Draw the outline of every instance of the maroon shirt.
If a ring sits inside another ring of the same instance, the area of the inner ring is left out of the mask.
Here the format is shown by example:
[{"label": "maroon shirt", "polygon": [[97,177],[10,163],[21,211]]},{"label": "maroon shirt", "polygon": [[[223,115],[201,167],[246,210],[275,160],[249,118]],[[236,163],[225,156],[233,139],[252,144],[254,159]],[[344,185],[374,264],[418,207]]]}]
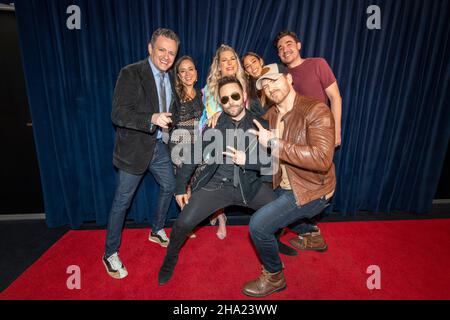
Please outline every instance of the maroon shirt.
[{"label": "maroon shirt", "polygon": [[328,105],[328,97],[325,90],[336,81],[336,79],[330,67],[324,58],[307,58],[302,64],[289,70],[289,72],[292,76],[294,89],[300,94],[320,101]]}]

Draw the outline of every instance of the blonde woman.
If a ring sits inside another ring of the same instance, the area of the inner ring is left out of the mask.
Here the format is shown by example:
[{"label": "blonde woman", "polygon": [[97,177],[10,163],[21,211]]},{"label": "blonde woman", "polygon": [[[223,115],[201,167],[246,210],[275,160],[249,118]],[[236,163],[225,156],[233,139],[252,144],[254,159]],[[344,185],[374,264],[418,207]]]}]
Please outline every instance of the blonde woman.
[{"label": "blonde woman", "polygon": [[244,88],[246,88],[246,75],[240,61],[239,57],[233,48],[223,43],[216,51],[210,69],[207,79],[207,83],[204,89],[204,100],[206,115],[209,120],[215,113],[223,111],[219,102],[218,91],[218,81],[225,76],[234,76],[239,80]]}]

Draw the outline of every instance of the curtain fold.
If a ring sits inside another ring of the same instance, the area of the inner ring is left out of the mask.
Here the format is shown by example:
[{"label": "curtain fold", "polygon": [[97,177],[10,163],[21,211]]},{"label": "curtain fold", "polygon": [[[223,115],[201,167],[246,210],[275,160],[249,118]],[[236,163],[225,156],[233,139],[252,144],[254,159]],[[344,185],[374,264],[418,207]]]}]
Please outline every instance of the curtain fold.
[{"label": "curtain fold", "polygon": [[[382,212],[402,211],[424,214],[430,210],[439,179],[450,135],[449,86],[450,68],[449,63],[450,5],[448,0],[380,0],[376,1],[356,0],[114,0],[16,0],[16,12],[29,100],[43,187],[47,224],[52,227],[67,225],[77,228],[87,221],[95,221],[99,225],[106,224],[115,186],[115,171],[112,165],[114,130],[110,117],[112,96],[117,76],[121,67],[147,57],[147,42],[156,28],[162,26],[173,29],[181,38],[180,56],[188,53],[195,59],[199,73],[199,87],[204,85],[215,49],[223,42],[233,46],[241,56],[249,50],[262,54],[266,63],[279,62],[272,40],[280,30],[288,28],[296,31],[302,42],[302,57],[322,56],[327,60],[336,75],[343,99],[342,144],[335,154],[338,183],[331,210],[347,216],[359,211]],[[149,174],[142,182],[129,213],[129,218],[142,222],[152,220],[159,187]],[[381,8],[382,30],[367,30],[367,6],[376,4]],[[70,30],[66,28],[67,7],[74,4],[81,8],[81,30]],[[170,218],[179,215],[174,201],[170,209]]]}]

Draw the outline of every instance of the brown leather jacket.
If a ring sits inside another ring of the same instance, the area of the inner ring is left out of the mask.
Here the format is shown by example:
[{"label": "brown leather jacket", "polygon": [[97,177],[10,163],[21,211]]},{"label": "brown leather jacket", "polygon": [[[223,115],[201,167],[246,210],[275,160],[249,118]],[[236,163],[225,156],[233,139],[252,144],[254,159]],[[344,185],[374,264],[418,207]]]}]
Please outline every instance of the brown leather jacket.
[{"label": "brown leather jacket", "polygon": [[[297,94],[293,109],[283,116],[285,126],[282,139],[278,141],[279,158],[285,162],[288,177],[296,199],[297,205],[302,205],[333,193],[336,185],[335,167],[333,161],[335,145],[335,133],[333,116],[328,106],[320,102]],[[269,121],[270,129],[275,129],[279,108],[273,107],[263,117]],[[278,169],[273,178],[273,188],[279,187],[281,180],[281,168]]]}]

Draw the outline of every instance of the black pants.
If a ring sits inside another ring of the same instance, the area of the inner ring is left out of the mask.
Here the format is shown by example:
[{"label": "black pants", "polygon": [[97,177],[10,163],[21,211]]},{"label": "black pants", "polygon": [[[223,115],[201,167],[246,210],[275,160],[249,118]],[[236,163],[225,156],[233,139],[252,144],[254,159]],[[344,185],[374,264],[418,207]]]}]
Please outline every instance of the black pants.
[{"label": "black pants", "polygon": [[167,259],[176,259],[181,248],[187,237],[200,222],[218,210],[233,205],[247,207],[256,210],[275,200],[277,197],[274,191],[266,185],[263,184],[254,198],[246,204],[243,201],[239,187],[235,188],[232,186],[217,182],[212,181],[200,190],[193,192],[188,204],[183,209],[171,232],[169,245],[167,249]]}]

